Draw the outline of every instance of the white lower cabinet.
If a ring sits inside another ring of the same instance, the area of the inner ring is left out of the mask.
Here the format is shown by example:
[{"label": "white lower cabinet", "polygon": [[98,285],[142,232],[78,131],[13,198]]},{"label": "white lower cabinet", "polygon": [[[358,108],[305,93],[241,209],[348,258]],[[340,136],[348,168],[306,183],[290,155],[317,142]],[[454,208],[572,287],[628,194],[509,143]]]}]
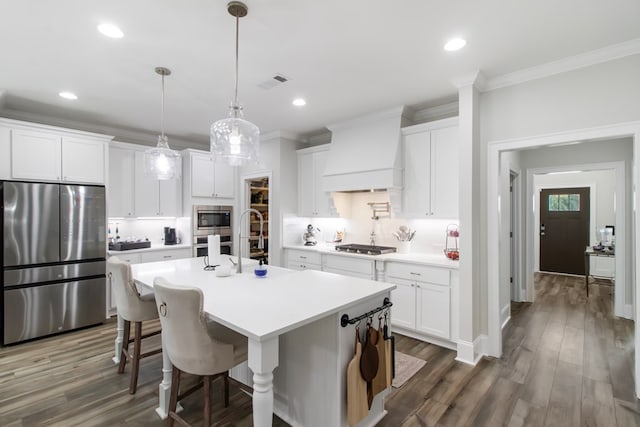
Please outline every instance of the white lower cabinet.
[{"label": "white lower cabinet", "polygon": [[397,284],[397,288],[392,293],[392,325],[421,334],[450,340],[451,336],[451,300],[450,273],[449,269],[413,264],[387,262],[385,266],[385,282]]},{"label": "white lower cabinet", "polygon": [[340,255],[330,255],[328,254],[324,256],[322,271],[340,274],[353,277],[357,277],[371,280],[375,280],[375,261],[368,259],[361,259],[353,257]]},{"label": "white lower cabinet", "polygon": [[294,270],[303,270],[308,269],[321,271],[322,267],[322,255],[317,252],[296,250],[288,249],[286,257],[286,268]]}]

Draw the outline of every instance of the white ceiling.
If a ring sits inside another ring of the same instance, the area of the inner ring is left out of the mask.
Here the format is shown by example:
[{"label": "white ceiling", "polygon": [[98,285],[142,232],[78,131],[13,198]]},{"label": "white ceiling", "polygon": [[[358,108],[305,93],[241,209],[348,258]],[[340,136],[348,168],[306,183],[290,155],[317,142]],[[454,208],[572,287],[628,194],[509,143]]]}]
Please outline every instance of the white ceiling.
[{"label": "white ceiling", "polygon": [[[325,125],[399,105],[407,105],[419,109],[455,101],[457,92],[451,79],[478,69],[491,78],[630,40],[640,38],[640,1],[636,0],[439,1],[431,0],[247,0],[249,15],[240,20],[240,71],[239,96],[247,119],[258,125],[263,133],[279,130],[308,135],[322,131]],[[233,95],[235,20],[227,13],[225,0],[56,0],[0,0],[0,115],[14,117],[24,113],[49,117],[51,122],[78,121],[90,126],[158,133],[160,128],[160,78],[154,71],[155,66],[167,66],[174,73],[166,79],[166,104],[165,127],[170,140],[176,138],[206,145],[210,123],[225,116]],[[116,23],[126,35],[120,40],[106,38],[96,31],[96,25],[106,21]],[[445,52],[441,47],[452,36],[466,37],[468,45],[459,52]],[[267,90],[258,86],[279,72],[291,80]],[[76,101],[63,100],[56,95],[63,90],[74,91],[80,98]],[[301,108],[290,105],[293,97],[305,97],[308,106]]]}]

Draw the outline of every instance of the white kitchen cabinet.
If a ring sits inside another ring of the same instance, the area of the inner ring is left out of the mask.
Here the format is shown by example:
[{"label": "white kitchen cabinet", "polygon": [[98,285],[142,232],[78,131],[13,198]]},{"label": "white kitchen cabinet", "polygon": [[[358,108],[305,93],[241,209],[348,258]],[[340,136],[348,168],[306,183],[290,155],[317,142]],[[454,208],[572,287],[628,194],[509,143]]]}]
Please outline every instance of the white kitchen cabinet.
[{"label": "white kitchen cabinet", "polygon": [[178,249],[167,249],[144,252],[141,253],[141,263],[163,261],[175,259],[179,259],[190,258],[192,255],[190,248],[180,248]]},{"label": "white kitchen cabinet", "polygon": [[62,160],[62,180],[66,182],[77,182],[99,184],[105,184],[105,158],[106,144],[102,142],[88,140],[75,137],[68,137],[62,136],[61,156]]},{"label": "white kitchen cabinet", "polygon": [[7,127],[0,126],[0,180],[7,180],[11,179],[11,129]]},{"label": "white kitchen cabinet", "polygon": [[403,205],[403,216],[421,218],[458,218],[458,207],[459,181],[458,176],[459,166],[458,133],[457,118],[454,118],[403,128],[404,170]]},{"label": "white kitchen cabinet", "polygon": [[123,218],[135,217],[134,190],[135,172],[135,151],[130,149],[111,146],[109,149],[109,180],[107,188],[108,214],[109,217],[125,217]]},{"label": "white kitchen cabinet", "polygon": [[330,193],[323,191],[322,186],[323,175],[328,155],[329,144],[297,151],[298,161],[298,212],[299,216],[315,217],[327,217],[332,216],[331,207],[331,198]]},{"label": "white kitchen cabinet", "polygon": [[347,276],[363,278],[371,280],[375,280],[375,261],[373,260],[341,255],[337,255],[325,254],[322,269],[323,271],[345,275]]},{"label": "white kitchen cabinet", "polygon": [[190,168],[186,169],[190,172],[190,193],[192,197],[213,198],[234,198],[234,177],[235,175],[233,167],[221,162],[216,162],[213,156],[203,153],[202,154],[190,152],[189,155]]},{"label": "white kitchen cabinet", "polygon": [[52,132],[46,132],[37,130],[11,129],[11,151],[12,179],[22,179],[78,183],[105,184],[105,142],[81,137],[67,136]]},{"label": "white kitchen cabinet", "polygon": [[446,339],[451,339],[451,302],[450,269],[413,264],[386,262],[385,267],[385,282],[397,284],[397,288],[392,291],[392,324],[396,327],[423,335]]},{"label": "white kitchen cabinet", "polygon": [[181,179],[167,180],[159,180],[152,176],[147,175],[144,170],[144,152],[140,151],[135,151],[134,178],[134,208],[136,217],[152,217],[156,216],[165,217],[175,217],[181,215],[181,199],[180,195],[181,185]]},{"label": "white kitchen cabinet", "polygon": [[286,257],[287,263],[286,268],[294,270],[303,270],[308,269],[322,271],[322,255],[317,252],[300,250],[286,249],[287,253]]}]

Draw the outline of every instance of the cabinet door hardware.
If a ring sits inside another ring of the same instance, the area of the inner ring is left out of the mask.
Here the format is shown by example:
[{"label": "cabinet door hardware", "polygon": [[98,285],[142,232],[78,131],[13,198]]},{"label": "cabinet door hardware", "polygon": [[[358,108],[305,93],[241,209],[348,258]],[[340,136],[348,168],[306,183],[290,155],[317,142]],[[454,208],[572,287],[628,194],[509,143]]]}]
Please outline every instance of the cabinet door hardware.
[{"label": "cabinet door hardware", "polygon": [[412,275],[421,276],[421,273],[411,272],[409,273]]}]

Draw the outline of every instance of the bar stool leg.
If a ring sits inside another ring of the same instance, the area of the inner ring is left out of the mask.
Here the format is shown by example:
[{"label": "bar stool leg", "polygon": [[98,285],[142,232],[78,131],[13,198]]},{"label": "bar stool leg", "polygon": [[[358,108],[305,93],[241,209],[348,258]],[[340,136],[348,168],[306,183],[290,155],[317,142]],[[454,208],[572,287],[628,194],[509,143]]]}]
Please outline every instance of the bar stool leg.
[{"label": "bar stool leg", "polygon": [[212,376],[204,376],[203,379],[204,387],[203,394],[204,392],[203,425],[206,426],[210,426],[211,408],[211,382]]},{"label": "bar stool leg", "polygon": [[169,403],[167,423],[167,427],[172,427],[174,424],[174,416],[176,415],[177,401],[179,391],[180,377],[181,371],[173,365],[172,370],[172,377],[170,397]]},{"label": "bar stool leg", "polygon": [[130,385],[129,392],[131,394],[135,394],[137,389],[137,383],[138,379],[141,349],[142,322],[134,322],[134,350],[132,358],[132,368]]},{"label": "bar stool leg", "polygon": [[118,373],[123,373],[125,368],[126,362],[128,357],[127,356],[129,346],[130,332],[130,321],[126,320],[124,322],[124,331],[122,347],[119,365],[118,369]]}]

